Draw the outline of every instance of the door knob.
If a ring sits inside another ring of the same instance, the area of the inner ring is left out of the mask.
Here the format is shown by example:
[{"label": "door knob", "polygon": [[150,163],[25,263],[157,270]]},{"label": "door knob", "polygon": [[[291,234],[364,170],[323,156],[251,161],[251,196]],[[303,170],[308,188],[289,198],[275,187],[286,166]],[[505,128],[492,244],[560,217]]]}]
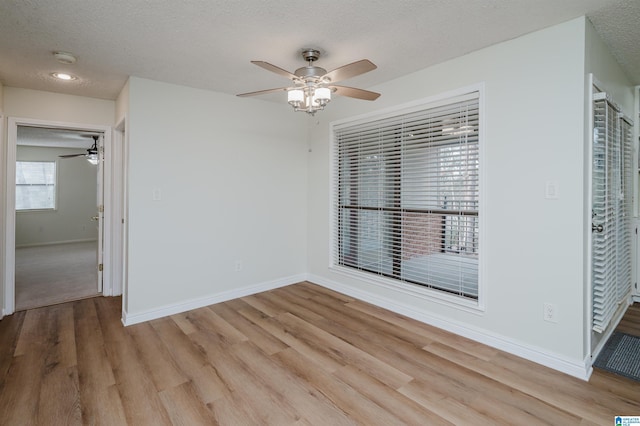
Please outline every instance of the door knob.
[{"label": "door knob", "polygon": [[93,216],[91,219],[91,220],[96,221],[100,220],[99,219],[99,216]]}]

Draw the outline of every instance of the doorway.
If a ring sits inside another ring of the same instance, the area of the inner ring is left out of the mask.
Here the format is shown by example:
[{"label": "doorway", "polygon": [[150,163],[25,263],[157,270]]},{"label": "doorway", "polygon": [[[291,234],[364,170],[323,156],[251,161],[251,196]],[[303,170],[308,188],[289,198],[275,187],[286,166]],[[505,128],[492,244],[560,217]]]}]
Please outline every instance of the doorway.
[{"label": "doorway", "polygon": [[[119,267],[119,258],[114,265],[111,259],[111,250],[113,243],[122,244],[117,232],[113,238],[112,233],[114,220],[112,200],[114,193],[120,194],[121,190],[110,185],[113,163],[110,159],[112,131],[110,127],[98,125],[56,122],[8,117],[6,171],[5,212],[4,229],[5,233],[4,248],[4,260],[5,270],[2,277],[3,283],[4,299],[3,314],[12,314],[16,309],[16,278],[19,271],[16,267],[19,260],[16,249],[20,241],[16,239],[18,222],[15,217],[21,213],[16,213],[16,176],[18,156],[18,130],[25,128],[47,129],[54,131],[98,135],[104,146],[100,153],[104,159],[98,163],[103,167],[103,175],[99,172],[91,182],[96,191],[92,212],[87,219],[74,223],[75,231],[81,231],[88,234],[92,227],[99,227],[103,232],[97,232],[98,237],[76,238],[54,241],[69,244],[86,243],[93,239],[95,257],[91,256],[81,247],[58,247],[59,251],[75,261],[89,257],[93,258],[92,267],[96,277],[102,273],[103,280],[92,279],[92,294],[116,295],[121,293],[121,282],[110,273],[111,269]],[[71,161],[86,162],[86,148],[75,148],[71,151],[85,158],[68,157],[55,159],[58,164],[65,160],[65,165]],[[104,248],[101,262],[98,258],[100,251],[96,248]],[[44,254],[55,266],[56,262],[52,256]],[[96,209],[99,204],[96,199],[103,200],[102,209]],[[35,227],[35,232],[39,233],[39,227]],[[101,289],[98,285],[101,281],[103,285]],[[107,185],[96,185],[103,182]],[[102,239],[102,234],[108,238]],[[88,241],[73,241],[83,239]],[[91,221],[92,217],[98,220]],[[97,267],[101,263],[103,267]]]},{"label": "doorway", "polygon": [[102,283],[100,271],[102,252],[102,222],[98,207],[103,205],[102,194],[102,133],[74,130],[27,126],[17,126],[16,167],[15,244],[15,307],[18,311],[96,296],[102,292]]}]

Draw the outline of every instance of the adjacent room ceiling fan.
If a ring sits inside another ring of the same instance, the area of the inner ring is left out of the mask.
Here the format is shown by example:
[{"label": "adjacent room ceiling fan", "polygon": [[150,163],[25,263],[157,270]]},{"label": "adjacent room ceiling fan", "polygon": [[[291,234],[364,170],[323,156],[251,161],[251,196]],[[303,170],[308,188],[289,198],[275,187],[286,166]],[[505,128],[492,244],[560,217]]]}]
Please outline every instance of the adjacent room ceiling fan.
[{"label": "adjacent room ceiling fan", "polygon": [[377,68],[371,61],[365,59],[348,64],[328,72],[324,68],[312,65],[320,56],[320,51],[312,48],[304,48],[301,53],[304,60],[308,61],[308,65],[297,69],[294,73],[290,72],[264,61],[250,61],[254,64],[292,80],[294,86],[270,89],[240,94],[236,96],[245,97],[285,91],[288,93],[288,103],[297,111],[306,112],[313,115],[318,111],[323,109],[331,99],[332,93],[353,98],[372,101],[380,97],[379,93],[351,87],[338,85],[334,83],[369,72]]},{"label": "adjacent room ceiling fan", "polygon": [[91,135],[94,141],[92,146],[86,150],[86,153],[69,154],[63,155],[59,155],[60,158],[71,158],[85,156],[89,162],[95,165],[98,161],[98,153],[97,142],[100,136],[96,135]]}]

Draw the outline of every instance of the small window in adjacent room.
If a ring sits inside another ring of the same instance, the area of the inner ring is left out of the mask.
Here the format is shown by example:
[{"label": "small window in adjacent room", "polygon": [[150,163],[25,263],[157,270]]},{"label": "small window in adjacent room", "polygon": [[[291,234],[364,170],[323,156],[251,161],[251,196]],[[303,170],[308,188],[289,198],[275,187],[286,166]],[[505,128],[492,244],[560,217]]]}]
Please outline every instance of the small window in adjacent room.
[{"label": "small window in adjacent room", "polygon": [[477,303],[479,299],[478,278],[479,258],[480,90],[415,106],[383,115],[333,124],[333,203],[332,266],[347,273],[360,275],[363,279],[376,277],[390,284],[408,285],[420,292],[424,290],[431,294],[454,296],[454,300],[464,300]]},{"label": "small window in adjacent room", "polygon": [[53,161],[16,161],[16,211],[35,210],[51,210],[56,208],[56,163]]}]

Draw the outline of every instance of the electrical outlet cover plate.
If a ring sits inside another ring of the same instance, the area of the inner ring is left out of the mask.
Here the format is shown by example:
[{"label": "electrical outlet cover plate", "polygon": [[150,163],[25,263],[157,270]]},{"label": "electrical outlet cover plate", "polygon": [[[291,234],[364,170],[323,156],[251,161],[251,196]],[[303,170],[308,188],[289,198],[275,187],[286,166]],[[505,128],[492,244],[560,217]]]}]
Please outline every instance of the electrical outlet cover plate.
[{"label": "electrical outlet cover plate", "polygon": [[557,311],[556,306],[550,303],[544,303],[543,308],[543,318],[545,321],[557,323]]}]

